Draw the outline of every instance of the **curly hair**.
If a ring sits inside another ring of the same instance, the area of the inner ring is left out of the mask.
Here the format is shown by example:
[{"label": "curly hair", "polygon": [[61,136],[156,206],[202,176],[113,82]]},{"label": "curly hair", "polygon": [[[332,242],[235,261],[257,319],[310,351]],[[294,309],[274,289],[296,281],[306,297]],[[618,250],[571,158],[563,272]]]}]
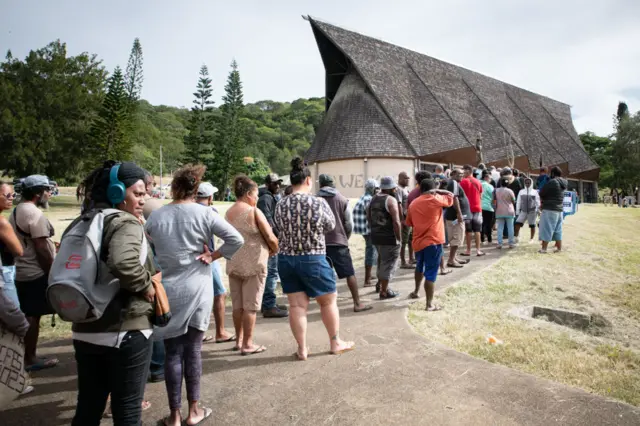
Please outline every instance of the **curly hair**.
[{"label": "curly hair", "polygon": [[194,165],[188,164],[174,172],[171,187],[172,196],[174,200],[183,200],[194,197],[196,196],[198,187],[206,171],[206,166],[199,164]]},{"label": "curly hair", "polygon": [[292,185],[299,185],[303,183],[307,177],[311,176],[311,173],[303,159],[299,157],[297,157],[290,161],[291,167],[290,180]]},{"label": "curly hair", "polygon": [[233,186],[234,190],[235,197],[238,199],[244,196],[254,190],[258,188],[258,185],[251,179],[247,176],[242,174],[237,176],[234,180]]}]

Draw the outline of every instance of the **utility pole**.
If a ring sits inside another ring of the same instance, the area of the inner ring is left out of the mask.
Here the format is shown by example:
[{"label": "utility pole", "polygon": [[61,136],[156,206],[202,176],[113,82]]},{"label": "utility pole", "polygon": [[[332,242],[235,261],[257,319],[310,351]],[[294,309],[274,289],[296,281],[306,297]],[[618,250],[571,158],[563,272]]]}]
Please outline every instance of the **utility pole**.
[{"label": "utility pole", "polygon": [[163,171],[163,166],[162,149],[162,145],[160,145],[160,195],[161,199],[164,199],[164,195],[162,183]]}]

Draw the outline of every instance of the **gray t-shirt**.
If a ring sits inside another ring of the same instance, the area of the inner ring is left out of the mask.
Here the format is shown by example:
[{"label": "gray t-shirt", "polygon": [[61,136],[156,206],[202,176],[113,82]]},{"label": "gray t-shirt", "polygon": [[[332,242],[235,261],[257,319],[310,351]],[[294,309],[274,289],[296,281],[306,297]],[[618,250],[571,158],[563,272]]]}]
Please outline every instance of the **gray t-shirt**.
[{"label": "gray t-shirt", "polygon": [[185,335],[189,326],[204,332],[208,329],[213,302],[213,289],[211,267],[196,259],[203,251],[205,246],[214,235],[225,242],[219,249],[225,258],[230,259],[240,248],[244,242],[242,237],[238,231],[210,208],[194,203],[186,204],[170,204],[152,212],[146,224],[146,231],[153,246],[157,262],[162,270],[162,282],[167,294],[173,318],[166,327],[155,329],[154,335],[156,339],[166,339]]}]

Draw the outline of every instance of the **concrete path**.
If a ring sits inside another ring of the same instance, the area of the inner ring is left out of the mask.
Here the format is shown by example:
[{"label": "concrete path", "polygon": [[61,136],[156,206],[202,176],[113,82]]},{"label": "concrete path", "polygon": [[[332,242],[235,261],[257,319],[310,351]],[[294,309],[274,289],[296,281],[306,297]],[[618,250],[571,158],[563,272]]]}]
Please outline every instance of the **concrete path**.
[{"label": "concrete path", "polygon": [[[344,283],[339,287],[342,338],[356,341],[357,350],[336,357],[328,354],[328,339],[316,305],[312,303],[309,318],[309,346],[312,354],[307,362],[294,361],[295,344],[286,319],[258,319],[256,342],[268,346],[268,351],[259,355],[243,357],[231,351],[232,344],[207,344],[203,349],[202,403],[214,409],[215,420],[208,421],[207,425],[323,425],[424,424],[447,425],[640,425],[640,410],[631,406],[477,359],[428,341],[412,331],[406,320],[407,297],[413,286],[413,271],[401,270],[393,286],[402,292],[397,300],[382,302],[366,288],[362,293],[365,299],[374,303],[374,310],[355,315]],[[0,414],[0,424],[4,426],[68,425],[74,412],[76,383],[73,351],[69,340],[44,343],[41,354],[56,354],[62,363],[58,368],[37,373],[34,378],[35,392],[21,399]],[[143,417],[143,425],[153,425],[167,413],[164,383],[147,385],[146,397],[154,406]],[[482,259],[474,257],[470,265],[439,280],[437,288],[442,289],[469,274],[479,271],[497,259],[497,252],[489,249],[490,255]]]}]

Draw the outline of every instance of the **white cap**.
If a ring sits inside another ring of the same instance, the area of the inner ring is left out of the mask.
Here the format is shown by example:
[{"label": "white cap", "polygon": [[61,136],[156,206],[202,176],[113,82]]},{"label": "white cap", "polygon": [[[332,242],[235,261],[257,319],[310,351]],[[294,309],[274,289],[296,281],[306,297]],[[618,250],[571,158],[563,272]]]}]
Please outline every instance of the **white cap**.
[{"label": "white cap", "polygon": [[198,185],[197,197],[200,198],[207,198],[214,195],[214,194],[218,192],[218,189],[208,182],[201,182],[199,186]]}]

